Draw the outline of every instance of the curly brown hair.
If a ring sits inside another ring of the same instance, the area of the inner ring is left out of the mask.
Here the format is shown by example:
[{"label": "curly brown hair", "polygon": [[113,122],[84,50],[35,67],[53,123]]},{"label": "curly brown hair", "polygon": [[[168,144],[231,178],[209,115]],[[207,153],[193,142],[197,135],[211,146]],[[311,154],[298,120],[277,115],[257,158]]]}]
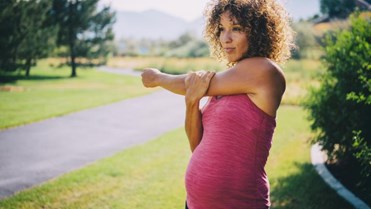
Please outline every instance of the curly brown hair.
[{"label": "curly brown hair", "polygon": [[205,9],[206,23],[206,27],[204,32],[204,36],[211,46],[211,54],[220,60],[222,60],[226,58],[219,39],[220,31],[219,27],[221,15],[226,12],[230,12],[232,16],[236,19],[246,32],[249,43],[249,47],[247,53],[241,58],[258,57],[266,57],[278,63],[282,63],[289,59],[291,55],[291,50],[294,46],[293,41],[293,31],[290,25],[290,19],[287,12],[285,10],[276,0],[212,0]]}]

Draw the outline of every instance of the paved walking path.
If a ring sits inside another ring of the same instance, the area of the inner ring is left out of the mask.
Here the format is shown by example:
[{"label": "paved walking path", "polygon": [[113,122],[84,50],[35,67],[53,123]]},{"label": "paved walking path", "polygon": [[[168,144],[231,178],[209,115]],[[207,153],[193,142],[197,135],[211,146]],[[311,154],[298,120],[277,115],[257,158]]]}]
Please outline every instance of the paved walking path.
[{"label": "paved walking path", "polygon": [[130,75],[134,76],[138,76],[142,73],[139,71],[134,70],[130,69],[127,69],[117,68],[106,66],[101,66],[97,68],[98,71],[107,72],[117,74]]},{"label": "paved walking path", "polygon": [[67,172],[84,166],[92,162],[134,145],[150,140],[172,129],[182,126],[184,122],[184,101],[182,97],[163,91],[158,91],[153,94],[116,103],[63,116],[0,132],[0,199],[13,194],[18,191],[36,185]]}]

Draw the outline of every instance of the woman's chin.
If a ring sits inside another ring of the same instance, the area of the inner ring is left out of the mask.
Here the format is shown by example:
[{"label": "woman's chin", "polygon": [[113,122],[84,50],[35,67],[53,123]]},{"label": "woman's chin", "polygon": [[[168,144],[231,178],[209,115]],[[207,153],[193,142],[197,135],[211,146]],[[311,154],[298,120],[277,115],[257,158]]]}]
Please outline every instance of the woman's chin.
[{"label": "woman's chin", "polygon": [[228,63],[234,63],[238,61],[240,59],[231,58],[229,58],[227,59]]}]

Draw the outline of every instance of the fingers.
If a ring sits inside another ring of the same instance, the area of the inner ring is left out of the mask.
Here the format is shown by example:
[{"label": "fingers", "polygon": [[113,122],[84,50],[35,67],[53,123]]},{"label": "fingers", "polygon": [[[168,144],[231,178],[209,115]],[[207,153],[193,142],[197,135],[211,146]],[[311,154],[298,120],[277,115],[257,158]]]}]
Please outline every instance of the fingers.
[{"label": "fingers", "polygon": [[188,73],[185,79],[186,85],[189,85],[191,83],[195,83],[197,81],[201,81],[205,82],[205,81],[209,82],[214,75],[216,73],[209,71],[199,71],[195,72],[192,72]]},{"label": "fingers", "polygon": [[187,89],[191,87],[192,86],[195,88],[207,89],[209,86],[211,80],[215,74],[215,72],[207,71],[199,71],[195,72],[191,72],[188,74],[187,75],[185,79],[185,86]]},{"label": "fingers", "polygon": [[215,72],[209,71],[199,71],[195,72],[192,72],[188,73],[187,78],[186,76],[186,80],[188,80],[188,81],[197,79],[205,81],[210,81],[215,74]]},{"label": "fingers", "polygon": [[215,72],[208,71],[204,76],[206,80],[210,81],[213,77],[215,74]]},{"label": "fingers", "polygon": [[205,72],[202,74],[201,79],[205,82],[209,84],[211,80],[215,74],[215,72],[208,71],[206,72]]},{"label": "fingers", "polygon": [[188,73],[185,79],[186,85],[188,82],[188,85],[191,81],[192,79],[193,81],[196,75],[196,73],[195,72],[191,72],[189,73]]},{"label": "fingers", "polygon": [[200,70],[202,71],[190,72],[188,75],[196,76],[204,78],[204,77],[213,76],[215,73],[216,72],[208,71]]},{"label": "fingers", "polygon": [[186,76],[185,80],[186,94],[186,98],[193,100],[198,100],[202,98],[206,93],[209,87],[211,79],[215,74],[214,72],[206,71],[198,71],[196,72],[191,72]]}]

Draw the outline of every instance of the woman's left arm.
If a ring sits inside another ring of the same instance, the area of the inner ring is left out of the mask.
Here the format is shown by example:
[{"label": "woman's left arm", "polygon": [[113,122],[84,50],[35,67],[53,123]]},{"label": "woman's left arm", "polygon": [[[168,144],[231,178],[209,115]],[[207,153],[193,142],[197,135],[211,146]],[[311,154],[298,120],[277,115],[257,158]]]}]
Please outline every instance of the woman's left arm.
[{"label": "woman's left arm", "polygon": [[199,101],[191,102],[186,99],[186,108],[185,125],[185,129],[190,146],[191,151],[193,152],[199,144],[201,141],[203,133],[202,119],[202,115],[200,110],[199,107]]},{"label": "woman's left arm", "polygon": [[187,75],[185,81],[186,92],[185,97],[186,107],[185,128],[186,132],[189,142],[192,153],[194,151],[201,141],[203,133],[202,119],[202,115],[199,106],[200,101],[207,91],[209,87],[210,82],[215,73],[211,72],[198,72]]}]

